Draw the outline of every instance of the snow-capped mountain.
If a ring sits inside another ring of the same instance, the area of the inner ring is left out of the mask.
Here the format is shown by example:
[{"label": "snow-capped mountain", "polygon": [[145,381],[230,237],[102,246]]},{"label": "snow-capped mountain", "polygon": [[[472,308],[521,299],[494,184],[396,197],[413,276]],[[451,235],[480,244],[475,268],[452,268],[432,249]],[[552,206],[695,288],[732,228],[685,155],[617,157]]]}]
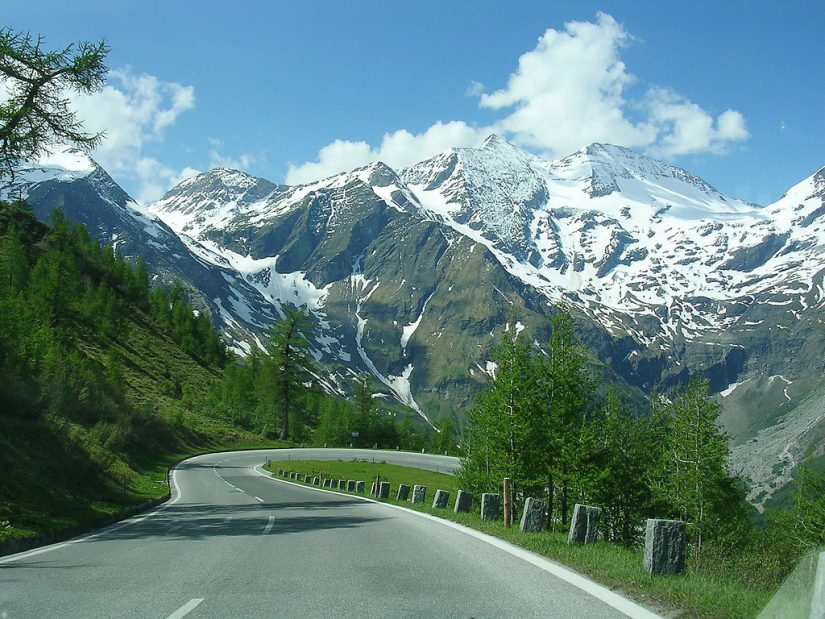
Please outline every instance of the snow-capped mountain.
[{"label": "snow-capped mountain", "polygon": [[[665,388],[700,370],[723,402],[723,425],[733,438],[733,465],[753,483],[752,500],[761,506],[789,477],[802,457],[822,454],[825,423],[823,366],[825,287],[825,169],[804,180],[773,205],[756,206],[726,196],[687,171],[616,146],[593,144],[558,161],[542,160],[493,135],[479,148],[457,148],[397,172],[380,162],[304,186],[283,186],[233,170],[216,169],[182,182],[146,210],[139,208],[111,188],[97,167],[80,161],[49,171],[30,169],[23,187],[38,209],[57,203],[69,205],[71,192],[96,193],[116,217],[96,230],[118,243],[126,232],[151,264],[191,283],[239,351],[265,344],[265,330],[285,303],[306,306],[320,322],[313,353],[326,370],[318,379],[329,390],[348,394],[353,376],[367,370],[384,386],[385,394],[433,420],[449,415],[462,423],[462,413],[491,371],[489,348],[504,330],[516,329],[539,343],[547,340],[547,315],[560,304],[576,315],[582,336],[597,361],[593,369],[637,399],[654,387]],[[92,224],[88,200],[69,215]]]}]

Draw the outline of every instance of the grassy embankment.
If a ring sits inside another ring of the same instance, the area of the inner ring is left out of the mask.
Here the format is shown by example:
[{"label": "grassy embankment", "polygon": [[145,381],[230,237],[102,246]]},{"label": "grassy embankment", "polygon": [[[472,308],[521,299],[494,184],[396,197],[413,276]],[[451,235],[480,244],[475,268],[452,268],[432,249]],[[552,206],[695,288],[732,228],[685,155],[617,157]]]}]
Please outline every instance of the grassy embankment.
[{"label": "grassy embankment", "polygon": [[[220,377],[220,371],[203,365],[185,353],[146,317],[137,312],[115,341],[88,340],[82,344],[82,353],[105,364],[113,349],[122,364],[122,381],[129,404],[141,413],[108,423],[85,424],[51,412],[39,419],[0,415],[0,481],[0,538],[25,537],[62,529],[87,526],[136,504],[163,496],[168,492],[167,470],[176,461],[201,453],[233,449],[283,447],[286,443],[263,439],[258,435],[237,428],[228,421],[210,413],[204,401],[209,389]],[[170,377],[180,379],[181,389],[170,388]]]},{"label": "grassy embankment", "polygon": [[[773,592],[748,588],[739,581],[690,571],[675,576],[651,576],[642,570],[642,549],[628,549],[603,541],[584,546],[568,546],[566,534],[556,532],[524,533],[519,530],[517,522],[513,528],[506,529],[502,522],[482,521],[480,517],[480,497],[474,497],[472,512],[456,515],[454,508],[458,479],[450,475],[388,464],[357,461],[286,461],[272,461],[265,469],[274,473],[279,469],[330,478],[364,480],[368,492],[370,483],[378,475],[391,483],[390,499],[385,502],[431,514],[489,534],[564,564],[602,584],[663,613],[687,617],[740,618],[755,617],[768,601]],[[427,486],[427,498],[424,505],[395,501],[397,489],[400,483],[411,485],[420,484]],[[451,491],[449,505],[446,510],[432,508],[432,500],[438,488]]]},{"label": "grassy embankment", "polygon": [[[131,506],[166,495],[168,491],[167,470],[176,461],[199,453],[241,448],[285,446],[234,426],[230,421],[210,412],[207,395],[224,373],[185,352],[144,310],[127,304],[122,324],[113,336],[79,322],[64,337],[63,357],[52,361],[52,368],[65,364],[63,375],[53,369],[49,379],[38,379],[39,393],[29,397],[30,409],[0,401],[0,511],[0,540],[30,536],[73,528],[86,528]],[[114,373],[118,405],[104,410],[96,406],[92,387],[81,387],[73,408],[84,397],[90,402],[84,414],[69,415],[52,403],[61,401],[55,395],[72,379],[73,367],[91,365],[100,373]],[[69,365],[69,356],[82,361]]]}]

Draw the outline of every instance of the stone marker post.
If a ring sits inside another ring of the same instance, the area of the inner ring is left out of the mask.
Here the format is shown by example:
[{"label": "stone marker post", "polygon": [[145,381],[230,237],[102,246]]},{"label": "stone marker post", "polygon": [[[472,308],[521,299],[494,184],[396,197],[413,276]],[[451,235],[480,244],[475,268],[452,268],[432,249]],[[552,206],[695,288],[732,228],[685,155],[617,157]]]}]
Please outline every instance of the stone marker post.
[{"label": "stone marker post", "polygon": [[365,489],[365,482],[363,481],[357,481],[355,490],[359,493],[363,493]]},{"label": "stone marker post", "polygon": [[422,504],[424,503],[426,495],[426,486],[420,485],[414,485],[413,490],[412,499],[412,503],[415,504],[419,503]]},{"label": "stone marker post", "polygon": [[433,503],[432,508],[446,509],[448,504],[449,496],[449,491],[437,489],[435,495]]},{"label": "stone marker post", "polygon": [[808,619],[821,619],[825,618],[825,552],[820,552],[816,558],[817,564],[814,578],[809,617]]},{"label": "stone marker post", "polygon": [[313,485],[314,485],[318,486],[320,481],[318,476],[314,476],[312,480]]},{"label": "stone marker post", "polygon": [[512,519],[512,509],[511,482],[511,478],[504,478],[503,483],[504,507],[504,525],[507,529],[511,527]]},{"label": "stone marker post", "polygon": [[372,481],[374,482],[371,483],[370,496],[375,496],[376,494],[376,482]]},{"label": "stone marker post", "polygon": [[410,490],[410,486],[405,484],[400,484],[398,488],[397,495],[396,499],[400,501],[407,501],[409,497]]},{"label": "stone marker post", "polygon": [[544,524],[545,514],[545,501],[531,497],[528,497],[525,502],[524,509],[520,524],[521,531],[526,532],[537,532],[542,530]]},{"label": "stone marker post", "polygon": [[355,480],[348,480],[347,483],[347,490],[350,491],[354,491],[355,489],[355,484],[356,484]]},{"label": "stone marker post", "polygon": [[459,489],[457,492],[456,503],[455,501],[454,511],[455,513],[464,512],[469,512],[472,505],[473,495],[469,492]]},{"label": "stone marker post", "polygon": [[594,507],[581,504],[575,504],[569,532],[568,541],[569,544],[578,543],[592,543],[596,541],[598,533],[598,529],[601,511],[599,507]]},{"label": "stone marker post", "polygon": [[683,572],[685,565],[685,556],[686,538],[684,522],[676,520],[648,519],[646,525],[643,567],[646,572],[653,574],[671,574]]},{"label": "stone marker post", "polygon": [[380,482],[379,491],[379,499],[386,499],[389,497],[390,489],[390,482]]},{"label": "stone marker post", "polygon": [[483,493],[481,501],[481,520],[499,520],[502,514],[501,503],[501,495],[493,493]]}]

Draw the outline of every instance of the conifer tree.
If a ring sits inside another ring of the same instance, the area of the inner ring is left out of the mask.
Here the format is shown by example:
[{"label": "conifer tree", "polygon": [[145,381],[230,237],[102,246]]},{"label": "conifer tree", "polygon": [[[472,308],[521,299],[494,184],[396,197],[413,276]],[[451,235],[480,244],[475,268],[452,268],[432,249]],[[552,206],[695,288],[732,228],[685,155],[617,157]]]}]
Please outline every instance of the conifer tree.
[{"label": "conifer tree", "polygon": [[283,318],[277,321],[270,331],[269,351],[270,387],[278,401],[282,422],[280,437],[283,441],[290,437],[289,416],[299,399],[304,388],[303,383],[311,380],[310,370],[315,366],[314,360],[309,353],[309,339],[311,335],[311,322],[309,314],[303,309],[285,309]]},{"label": "conifer tree", "polygon": [[45,51],[43,37],[34,38],[29,33],[18,33],[3,27],[0,31],[0,74],[9,96],[0,105],[0,180],[13,181],[15,165],[22,159],[33,158],[43,154],[55,143],[69,144],[84,148],[92,148],[100,142],[102,135],[85,133],[70,106],[67,96],[68,91],[91,93],[101,88],[107,69],[104,62],[109,49],[104,40],[97,43],[83,42],[72,44],[59,51]]},{"label": "conifer tree", "polygon": [[685,389],[677,393],[667,408],[670,414],[669,423],[661,455],[659,475],[654,484],[654,489],[663,504],[669,505],[673,514],[691,525],[692,546],[696,555],[700,554],[706,537],[719,528],[727,513],[731,525],[742,516],[741,509],[742,493],[735,480],[725,467],[728,454],[727,440],[715,424],[720,410],[719,404],[708,396],[708,384],[694,377]]},{"label": "conifer tree", "polygon": [[575,327],[571,316],[563,310],[551,319],[551,335],[548,354],[541,359],[538,375],[541,400],[534,412],[536,418],[533,422],[538,442],[544,447],[538,450],[539,460],[537,464],[544,476],[544,485],[547,489],[548,525],[553,519],[556,486],[561,490],[559,505],[562,525],[566,525],[570,504],[570,487],[582,457],[582,431],[587,408],[593,391],[594,383],[586,369],[586,356],[576,338]]}]

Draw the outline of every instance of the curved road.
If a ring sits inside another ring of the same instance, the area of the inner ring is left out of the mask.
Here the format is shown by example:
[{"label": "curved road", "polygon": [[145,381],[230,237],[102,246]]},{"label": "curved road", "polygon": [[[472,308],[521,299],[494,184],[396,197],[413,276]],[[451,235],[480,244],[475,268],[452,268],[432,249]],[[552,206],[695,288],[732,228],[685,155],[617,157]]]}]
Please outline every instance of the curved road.
[{"label": "curved road", "polygon": [[264,450],[203,455],[183,462],[175,469],[173,498],[157,510],[123,522],[89,536],[0,559],[0,619],[23,617],[388,617],[655,617],[650,612],[539,557],[403,509],[273,479],[255,469],[268,458],[296,457],[340,459],[380,456],[383,460],[445,470],[453,459],[405,453],[346,450]]}]

